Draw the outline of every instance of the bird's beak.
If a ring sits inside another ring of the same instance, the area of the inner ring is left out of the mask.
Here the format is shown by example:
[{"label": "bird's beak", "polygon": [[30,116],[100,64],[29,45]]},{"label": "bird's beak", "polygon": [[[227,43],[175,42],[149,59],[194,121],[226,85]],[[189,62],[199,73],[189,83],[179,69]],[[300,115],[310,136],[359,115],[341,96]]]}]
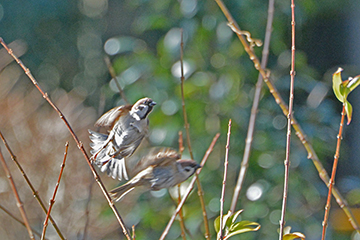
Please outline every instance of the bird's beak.
[{"label": "bird's beak", "polygon": [[198,164],[195,166],[195,169],[201,168],[202,166]]},{"label": "bird's beak", "polygon": [[150,106],[152,107],[156,105],[156,102],[153,101],[149,103],[149,107]]}]

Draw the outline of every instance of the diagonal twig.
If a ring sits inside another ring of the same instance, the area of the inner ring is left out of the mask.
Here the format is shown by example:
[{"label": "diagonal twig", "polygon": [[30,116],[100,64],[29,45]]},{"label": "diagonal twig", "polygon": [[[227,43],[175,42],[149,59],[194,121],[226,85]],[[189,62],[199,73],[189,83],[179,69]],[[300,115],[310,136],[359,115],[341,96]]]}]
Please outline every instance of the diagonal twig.
[{"label": "diagonal twig", "polygon": [[[38,202],[45,213],[47,213],[47,210],[37,191],[35,189],[30,180],[23,169],[19,162],[18,163],[17,158],[12,151],[6,140],[1,131],[0,132],[0,137],[2,140],[4,144],[12,159],[20,171],[26,182],[30,188],[34,196]],[[49,217],[50,221],[55,229],[57,233],[62,240],[66,239],[65,238],[61,232],[52,216],[50,215]]]},{"label": "diagonal twig", "polygon": [[83,154],[92,172],[94,177],[105,197],[108,203],[119,223],[122,229],[124,234],[128,240],[131,240],[129,233],[119,213],[105,187],[101,179],[92,164],[87,154],[82,142],[80,141],[67,120],[63,114],[57,106],[52,102],[47,93],[43,91],[35,79],[32,75],[29,69],[25,67],[25,65],[16,57],[11,49],[5,43],[1,37],[0,42],[7,51],[21,67],[32,82],[46,100],[54,109],[58,113],[60,118],[65,124],[76,143],[78,148]]},{"label": "diagonal twig", "polygon": [[[224,14],[227,19],[232,30],[236,33],[244,48],[247,53],[254,64],[255,69],[259,71],[263,78],[270,92],[281,109],[284,115],[287,116],[288,112],[288,107],[284,101],[281,97],[275,86],[272,82],[269,76],[269,71],[268,71],[261,67],[260,63],[256,55],[243,36],[237,24],[234,20],[232,16],[224,4],[221,0],[215,0]],[[308,158],[312,160],[315,167],[319,174],[319,176],[323,182],[327,185],[330,179],[328,174],[324,168],[312,146],[309,141],[308,141],[304,132],[294,116],[292,116],[291,122],[297,136],[305,148],[308,154]],[[338,204],[347,216],[349,221],[355,230],[360,234],[360,227],[351,210],[349,207],[347,202],[336,187],[332,188],[332,193]]]},{"label": "diagonal twig", "polygon": [[169,230],[175,219],[177,215],[181,209],[186,200],[194,186],[196,180],[207,160],[209,156],[212,151],[215,144],[220,135],[219,133],[217,134],[216,134],[211,143],[202,160],[200,164],[201,168],[200,168],[195,172],[197,173],[192,179],[186,191],[185,192],[184,196],[181,201],[178,205],[174,213],[170,219],[168,223],[159,240],[164,240],[169,231]]},{"label": "diagonal twig", "polygon": [[[235,211],[237,202],[245,177],[248,168],[251,149],[257,114],[258,107],[260,100],[261,92],[263,83],[263,79],[261,74],[259,73],[254,94],[253,102],[251,110],[251,113],[248,126],[247,136],[246,136],[244,152],[240,170],[236,186],[234,189],[234,192],[230,208],[230,210],[233,214]],[[262,53],[261,66],[262,68],[266,68],[269,53],[269,49],[272,30],[272,25],[274,13],[274,0],[269,0],[268,13],[267,23],[263,49]]]},{"label": "diagonal twig", "polygon": [[[184,88],[184,82],[185,78],[184,78],[183,57],[183,29],[181,29],[181,41],[180,54],[181,76],[181,89],[182,105],[184,120],[184,124],[185,126],[187,143],[191,159],[194,160],[191,144],[189,130],[189,125],[187,117],[186,109],[185,105]],[[210,231],[209,226],[206,209],[205,206],[205,202],[203,197],[204,193],[199,180],[198,177],[195,177],[198,189],[198,194],[202,210],[204,222],[205,230],[205,237],[206,239],[210,239]],[[196,176],[197,172],[195,172]]]},{"label": "diagonal twig", "polygon": [[115,71],[112,65],[109,57],[107,55],[104,59],[107,66],[110,74],[112,78],[113,78],[116,85],[122,98],[126,103],[127,105],[128,103],[128,101],[125,94],[118,81],[117,78]]},{"label": "diagonal twig", "polygon": [[286,151],[286,157],[284,163],[285,168],[284,179],[283,199],[282,206],[280,225],[279,240],[283,239],[285,223],[286,206],[287,202],[288,184],[289,177],[290,161],[290,153],[291,131],[291,122],[293,111],[294,88],[295,68],[295,7],[294,0],[291,0],[292,19],[291,22],[292,30],[291,39],[291,59],[290,82],[289,106],[289,111],[287,117],[287,128]]},{"label": "diagonal twig", "polygon": [[[9,210],[7,210],[4,206],[0,205],[0,209],[2,210],[12,218],[16,221],[22,225],[26,227],[25,223],[12,214]],[[38,236],[41,237],[41,234],[35,230],[33,229],[32,228],[33,233]]]},{"label": "diagonal twig", "polygon": [[223,231],[222,231],[224,223],[223,222],[223,210],[225,198],[225,191],[227,174],[228,166],[228,161],[230,145],[231,126],[231,120],[230,118],[228,125],[227,141],[225,154],[224,169],[224,174],[223,179],[221,196],[220,201],[220,226],[219,235],[218,239],[221,240],[223,239]]},{"label": "diagonal twig", "polygon": [[10,172],[4,158],[0,148],[0,160],[5,172],[11,186],[13,192],[16,199],[17,205],[19,209],[21,215],[23,219],[25,225],[27,229],[30,239],[36,240],[35,239],[35,238],[29,223],[27,218],[26,213],[18,193],[14,182]]},{"label": "diagonal twig", "polygon": [[42,233],[41,240],[44,240],[45,238],[46,229],[47,227],[50,214],[50,213],[55,202],[55,199],[60,182],[65,165],[66,158],[67,158],[69,142],[66,142],[65,147],[64,157],[63,160],[57,183],[56,184],[52,198],[50,201],[49,209],[48,210],[45,220]]}]

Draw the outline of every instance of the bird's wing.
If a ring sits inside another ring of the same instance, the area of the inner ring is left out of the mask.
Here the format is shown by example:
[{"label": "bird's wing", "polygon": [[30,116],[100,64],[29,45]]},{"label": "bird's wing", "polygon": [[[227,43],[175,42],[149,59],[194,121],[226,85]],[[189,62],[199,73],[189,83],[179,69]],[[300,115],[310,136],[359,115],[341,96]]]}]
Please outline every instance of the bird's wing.
[{"label": "bird's wing", "polygon": [[180,159],[180,154],[175,150],[171,148],[153,148],[148,154],[141,159],[138,165],[139,168],[143,169],[149,166],[159,166],[168,164],[171,161],[175,161],[179,159]]},{"label": "bird's wing", "polygon": [[117,151],[119,156],[123,157],[127,157],[131,155],[137,149],[145,135],[143,134],[135,134],[137,135],[129,136],[127,139],[123,140],[121,145]]},{"label": "bird's wing", "polygon": [[114,123],[122,116],[125,115],[131,110],[132,106],[133,105],[123,105],[114,108],[110,110],[104,114],[96,121],[95,126],[104,127],[113,127]]}]

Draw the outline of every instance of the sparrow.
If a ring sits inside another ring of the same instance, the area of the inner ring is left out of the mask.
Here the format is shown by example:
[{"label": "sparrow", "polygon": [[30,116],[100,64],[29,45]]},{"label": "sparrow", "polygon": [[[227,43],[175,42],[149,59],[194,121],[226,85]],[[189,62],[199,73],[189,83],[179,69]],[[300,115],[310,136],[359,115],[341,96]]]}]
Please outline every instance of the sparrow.
[{"label": "sparrow", "polygon": [[116,177],[121,181],[123,177],[128,181],[128,176],[125,163],[126,159],[132,155],[148,132],[149,121],[147,117],[157,103],[149,98],[142,98],[133,105],[124,105],[113,108],[104,114],[96,121],[95,126],[102,127],[111,127],[108,135],[99,133],[89,130],[90,138],[91,141],[90,146],[92,148],[90,152],[92,155],[91,160],[98,166],[102,172],[106,171],[108,175],[115,179]]},{"label": "sparrow", "polygon": [[141,159],[135,168],[136,175],[126,183],[110,191],[110,196],[116,201],[121,200],[124,196],[135,188],[135,187],[142,186],[148,190],[152,190],[156,191],[165,188],[169,188],[177,185],[186,180],[193,175],[196,170],[202,167],[193,160],[184,159],[180,159],[180,155],[177,151],[170,148],[155,148]]}]

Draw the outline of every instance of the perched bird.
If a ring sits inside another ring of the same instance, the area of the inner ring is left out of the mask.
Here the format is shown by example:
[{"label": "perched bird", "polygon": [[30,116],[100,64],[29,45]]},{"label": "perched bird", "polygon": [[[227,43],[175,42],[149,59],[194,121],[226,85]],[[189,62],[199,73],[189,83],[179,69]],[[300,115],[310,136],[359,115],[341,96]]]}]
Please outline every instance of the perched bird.
[{"label": "perched bird", "polygon": [[180,154],[175,150],[168,148],[158,149],[160,148],[155,148],[144,157],[140,161],[134,169],[137,173],[133,178],[123,185],[112,190],[110,192],[111,197],[116,201],[120,200],[129,192],[138,186],[142,186],[149,190],[160,190],[160,189],[172,187],[188,179],[201,166],[192,160],[180,159]]},{"label": "perched bird", "polygon": [[133,105],[125,105],[113,108],[104,114],[96,121],[95,126],[106,127],[110,127],[109,135],[99,133],[89,130],[91,143],[90,144],[92,157],[91,158],[100,168],[102,172],[106,171],[108,175],[115,179],[116,177],[120,180],[123,178],[128,179],[125,163],[126,158],[132,155],[148,132],[149,121],[147,117],[148,115],[156,104],[151,98],[142,98]]}]

